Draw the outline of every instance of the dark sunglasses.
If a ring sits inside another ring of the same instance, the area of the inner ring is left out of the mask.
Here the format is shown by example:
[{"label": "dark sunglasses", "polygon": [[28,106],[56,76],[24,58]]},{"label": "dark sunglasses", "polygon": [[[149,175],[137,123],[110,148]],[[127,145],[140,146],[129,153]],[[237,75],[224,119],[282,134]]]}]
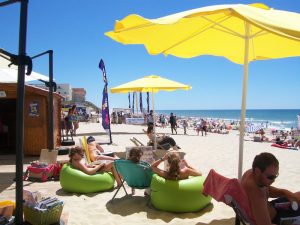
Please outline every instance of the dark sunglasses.
[{"label": "dark sunglasses", "polygon": [[279,175],[279,174],[275,175],[271,175],[265,177],[270,180],[275,180]]}]

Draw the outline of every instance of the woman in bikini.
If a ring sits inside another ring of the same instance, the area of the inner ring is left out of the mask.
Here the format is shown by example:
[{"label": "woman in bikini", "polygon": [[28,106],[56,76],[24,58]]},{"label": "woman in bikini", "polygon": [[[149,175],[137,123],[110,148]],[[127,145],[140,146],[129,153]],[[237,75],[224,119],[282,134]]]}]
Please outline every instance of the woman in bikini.
[{"label": "woman in bikini", "polygon": [[[173,180],[179,180],[186,179],[190,176],[200,176],[203,174],[202,173],[189,165],[184,159],[180,160],[178,153],[174,152],[169,152],[166,154],[161,158],[157,160],[151,165],[153,172],[166,179]],[[162,170],[158,168],[158,167],[162,161],[163,163],[166,159],[170,167],[166,170]]]}]

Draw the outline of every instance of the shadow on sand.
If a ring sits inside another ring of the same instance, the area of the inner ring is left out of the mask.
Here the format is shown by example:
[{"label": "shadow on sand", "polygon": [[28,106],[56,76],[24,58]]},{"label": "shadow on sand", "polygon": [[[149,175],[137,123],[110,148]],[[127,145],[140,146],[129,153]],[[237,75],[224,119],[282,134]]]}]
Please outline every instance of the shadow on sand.
[{"label": "shadow on sand", "polygon": [[[107,202],[106,207],[109,212],[113,214],[117,214],[121,216],[127,216],[133,214],[143,212],[147,212],[147,219],[160,219],[167,223],[171,222],[174,218],[187,219],[192,219],[200,217],[206,213],[213,211],[213,204],[210,204],[205,208],[198,212],[182,213],[175,213],[162,211],[155,209],[152,205],[150,201],[150,197],[134,196],[129,195],[121,198],[115,198],[113,202],[111,201]],[[230,219],[216,220],[206,224],[208,225],[233,224],[234,218]],[[196,223],[199,225],[205,224],[207,223]]]},{"label": "shadow on sand", "polygon": [[14,180],[15,176],[15,172],[1,172],[0,175],[1,179],[0,180],[0,193],[7,189],[9,187],[15,182]]}]

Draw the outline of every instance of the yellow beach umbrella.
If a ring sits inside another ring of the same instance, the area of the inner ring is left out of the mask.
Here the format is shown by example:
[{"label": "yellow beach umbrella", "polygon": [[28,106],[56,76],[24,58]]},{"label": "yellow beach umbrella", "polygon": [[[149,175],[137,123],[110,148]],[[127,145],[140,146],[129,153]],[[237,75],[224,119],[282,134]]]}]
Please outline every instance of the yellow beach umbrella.
[{"label": "yellow beach umbrella", "polygon": [[[110,89],[112,94],[113,93],[118,93],[139,92],[152,92],[152,105],[154,120],[155,121],[154,99],[154,93],[156,93],[159,91],[166,91],[185,90],[189,90],[193,87],[174,81],[155,75],[150,75],[121,85]],[[156,140],[155,138],[154,148],[155,150],[157,146],[156,144]],[[154,135],[156,134],[155,127],[155,123],[154,126]]]},{"label": "yellow beach umbrella", "polygon": [[244,72],[241,115],[241,122],[239,150],[239,160],[238,177],[241,177],[242,171],[244,134],[248,72],[248,63],[252,61],[280,58],[300,55],[300,15],[295,13],[271,9],[267,5],[259,4],[246,5],[238,4],[209,6],[182,12],[157,19],[147,19],[137,15],[129,15],[122,20],[115,23],[115,30],[106,33],[106,35],[118,42],[125,44],[143,44],[149,53],[154,55],[158,54],[171,55],[184,58],[189,58],[202,55],[211,55],[224,57],[235,63],[244,65]]}]

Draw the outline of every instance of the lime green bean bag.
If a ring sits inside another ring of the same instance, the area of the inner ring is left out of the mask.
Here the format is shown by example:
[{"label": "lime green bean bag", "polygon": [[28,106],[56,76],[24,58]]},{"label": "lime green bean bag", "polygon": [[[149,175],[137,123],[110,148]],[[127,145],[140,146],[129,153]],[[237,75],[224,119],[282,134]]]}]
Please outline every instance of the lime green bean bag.
[{"label": "lime green bean bag", "polygon": [[79,170],[72,168],[67,162],[62,168],[60,172],[60,182],[62,189],[68,192],[77,193],[82,193],[82,194],[98,192],[109,190],[113,188],[114,186],[114,179],[112,175],[112,174],[106,172],[102,173],[98,173],[93,175],[89,175]]},{"label": "lime green bean bag", "polygon": [[207,197],[202,194],[203,184],[205,177],[201,176],[195,177],[191,177],[188,179],[176,181],[172,180],[167,180],[155,174],[152,178],[151,187],[151,201],[154,207],[160,210],[172,212],[193,212],[198,211],[202,209],[210,203],[211,197]]}]

